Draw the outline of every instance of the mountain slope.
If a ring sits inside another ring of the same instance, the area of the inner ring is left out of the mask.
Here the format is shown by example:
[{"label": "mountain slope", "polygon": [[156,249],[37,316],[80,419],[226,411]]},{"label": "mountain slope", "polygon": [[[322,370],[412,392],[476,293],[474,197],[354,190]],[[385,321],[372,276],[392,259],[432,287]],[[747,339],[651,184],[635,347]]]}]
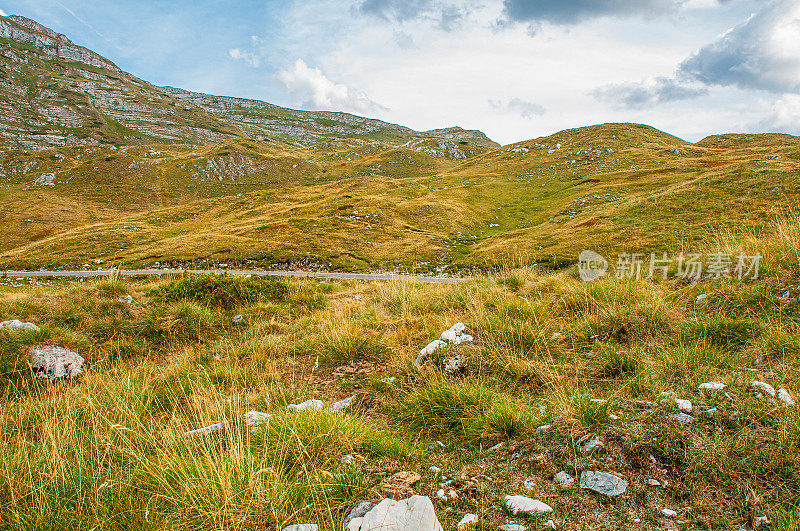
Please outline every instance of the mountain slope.
[{"label": "mountain slope", "polygon": [[118,70],[112,63],[25,18],[0,18],[4,38],[0,43],[0,104],[4,110],[0,134],[0,235],[0,267],[80,266],[101,259],[125,264],[238,262],[266,267],[289,263],[316,264],[320,267],[366,269],[403,267],[423,269],[496,265],[512,259],[558,264],[574,260],[579,250],[590,248],[610,253],[626,250],[675,253],[701,245],[712,234],[723,230],[756,231],[800,201],[800,139],[786,135],[720,135],[692,144],[642,124],[606,124],[570,130],[500,148],[481,133],[454,128],[424,132],[343,113],[296,111],[253,100],[205,95],[172,88],[158,88]]}]

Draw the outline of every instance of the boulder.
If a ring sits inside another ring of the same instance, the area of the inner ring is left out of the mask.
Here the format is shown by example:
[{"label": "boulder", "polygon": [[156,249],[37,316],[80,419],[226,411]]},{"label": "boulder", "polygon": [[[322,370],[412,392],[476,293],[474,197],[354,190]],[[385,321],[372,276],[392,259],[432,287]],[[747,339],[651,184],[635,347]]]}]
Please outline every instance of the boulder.
[{"label": "boulder", "polygon": [[553,508],[541,501],[527,497],[518,495],[506,495],[503,499],[504,505],[512,515],[524,514],[537,515],[549,513],[553,512]]},{"label": "boulder", "polygon": [[377,505],[377,502],[366,500],[361,500],[349,511],[343,522],[343,527],[344,531],[357,531],[361,529],[361,524],[363,521],[363,517],[372,509]]},{"label": "boulder", "polygon": [[627,489],[628,483],[623,479],[613,474],[595,471],[583,471],[580,477],[580,487],[586,489],[592,490],[601,494],[608,496],[617,496],[623,494]]},{"label": "boulder", "polygon": [[0,328],[4,328],[8,330],[17,332],[32,331],[40,331],[40,328],[36,325],[32,323],[27,322],[23,322],[19,320],[12,320],[0,322]]},{"label": "boulder", "polygon": [[357,519],[352,520],[346,530],[353,531],[442,531],[442,527],[436,515],[432,501],[426,496],[415,495],[407,499],[399,501],[384,499],[362,517],[358,527],[352,526]]},{"label": "boulder", "polygon": [[62,347],[51,345],[42,345],[32,347],[29,351],[29,360],[35,377],[52,381],[63,378],[71,379],[76,377],[82,373],[82,367],[85,361],[78,353]]}]

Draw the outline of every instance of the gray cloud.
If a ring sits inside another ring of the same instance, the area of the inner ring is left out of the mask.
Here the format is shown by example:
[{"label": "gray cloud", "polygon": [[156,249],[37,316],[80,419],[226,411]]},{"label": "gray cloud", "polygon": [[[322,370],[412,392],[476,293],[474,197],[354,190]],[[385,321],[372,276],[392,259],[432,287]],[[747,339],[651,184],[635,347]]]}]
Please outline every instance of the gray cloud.
[{"label": "gray cloud", "polygon": [[489,100],[489,103],[492,108],[505,112],[517,114],[527,119],[532,119],[537,116],[543,116],[546,112],[546,108],[538,104],[522,100],[518,98],[514,98],[506,102],[495,100]]},{"label": "gray cloud", "polygon": [[435,0],[364,0],[357,8],[357,12],[366,15],[374,16],[390,22],[403,22],[415,19],[428,19],[432,21],[441,29],[445,31],[452,31],[459,28],[464,19],[471,13],[474,6],[474,0],[463,0],[455,2],[447,2]]},{"label": "gray cloud", "polygon": [[728,31],[717,40],[699,50],[680,65],[678,74],[710,85],[733,86],[745,89],[758,89],[781,93],[800,93],[800,4],[795,0],[781,0],[772,2],[744,23]]},{"label": "gray cloud", "polygon": [[641,109],[664,103],[696,98],[708,94],[708,88],[685,84],[675,79],[663,77],[658,77],[652,80],[641,82],[635,82],[607,85],[594,90],[591,94],[599,101],[616,108],[627,109]]},{"label": "gray cloud", "polygon": [[503,0],[503,17],[509,22],[548,23],[562,25],[571,25],[590,19],[608,16],[628,17],[635,16],[652,16],[661,15],[676,11],[686,0]]}]

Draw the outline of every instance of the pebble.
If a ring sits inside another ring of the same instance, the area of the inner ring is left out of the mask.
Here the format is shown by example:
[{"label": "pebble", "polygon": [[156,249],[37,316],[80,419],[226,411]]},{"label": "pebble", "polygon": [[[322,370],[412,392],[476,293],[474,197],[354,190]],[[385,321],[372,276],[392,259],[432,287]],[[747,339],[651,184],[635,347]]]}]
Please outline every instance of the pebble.
[{"label": "pebble", "polygon": [[677,512],[673,510],[666,508],[661,509],[661,514],[665,517],[669,518],[673,518],[677,517]]},{"label": "pebble", "polygon": [[773,397],[776,395],[775,389],[770,385],[764,382],[753,380],[751,383],[751,387],[759,390]]},{"label": "pebble", "polygon": [[320,400],[315,399],[311,399],[306,401],[299,404],[291,404],[287,406],[288,409],[294,411],[322,411],[324,403]]},{"label": "pebble", "polygon": [[125,304],[132,304],[133,300],[132,296],[130,295],[128,295],[124,297],[120,297],[118,300],[118,302]]},{"label": "pebble", "polygon": [[533,479],[527,479],[523,482],[523,486],[529,491],[533,491],[536,487],[535,483]]},{"label": "pebble", "polygon": [[789,392],[783,388],[780,388],[777,392],[777,397],[783,402],[790,406],[796,405],[795,401]]},{"label": "pebble", "polygon": [[675,399],[675,404],[678,409],[686,413],[691,413],[693,409],[691,401],[683,399]]},{"label": "pebble", "polygon": [[597,449],[601,449],[604,447],[604,443],[600,439],[596,438],[592,438],[584,443],[581,448],[581,449],[584,454],[588,454]]},{"label": "pebble", "polygon": [[458,522],[457,527],[460,530],[470,526],[478,522],[478,515],[473,513],[466,513],[462,519]]},{"label": "pebble", "polygon": [[696,418],[683,412],[679,412],[666,415],[668,418],[682,424],[694,422]]},{"label": "pebble", "polygon": [[526,531],[527,527],[523,525],[519,524],[505,524],[498,527],[498,531]]},{"label": "pebble", "polygon": [[566,471],[562,471],[555,474],[554,479],[555,482],[562,486],[571,486],[574,482],[574,478],[569,474]]},{"label": "pebble", "polygon": [[698,386],[698,390],[721,390],[726,388],[726,385],[720,382],[716,381],[706,382],[702,383]]},{"label": "pebble", "polygon": [[244,321],[244,316],[240,314],[238,314],[232,318],[232,321],[234,324],[238,324]]}]

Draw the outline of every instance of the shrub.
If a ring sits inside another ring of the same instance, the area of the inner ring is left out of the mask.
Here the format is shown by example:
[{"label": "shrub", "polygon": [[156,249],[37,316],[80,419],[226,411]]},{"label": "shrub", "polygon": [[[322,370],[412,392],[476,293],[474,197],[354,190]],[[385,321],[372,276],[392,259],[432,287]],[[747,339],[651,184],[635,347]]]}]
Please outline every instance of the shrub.
[{"label": "shrub", "polygon": [[253,304],[258,302],[271,301],[275,302],[284,300],[289,295],[289,286],[285,282],[265,277],[239,278],[226,275],[210,275],[189,275],[166,283],[152,290],[150,295],[159,300],[170,302],[176,302],[184,300],[190,300],[207,305],[230,309],[242,304]]}]

